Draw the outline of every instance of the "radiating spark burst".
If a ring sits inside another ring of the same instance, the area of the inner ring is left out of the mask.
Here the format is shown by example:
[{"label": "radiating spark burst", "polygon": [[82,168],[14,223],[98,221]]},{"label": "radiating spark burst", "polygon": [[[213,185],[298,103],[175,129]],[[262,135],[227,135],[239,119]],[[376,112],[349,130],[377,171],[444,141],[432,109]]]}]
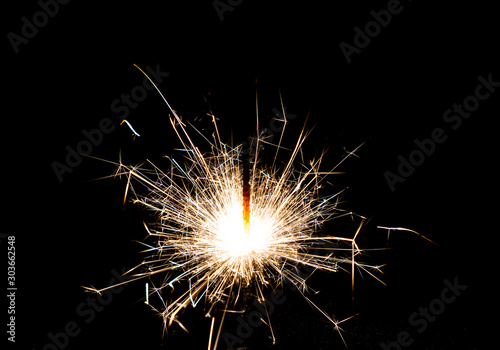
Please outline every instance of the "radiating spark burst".
[{"label": "radiating spark burst", "polygon": [[[160,296],[163,305],[160,311],[166,327],[175,322],[185,329],[178,317],[179,313],[191,304],[194,308],[203,300],[208,307],[208,315],[215,311],[216,305],[224,305],[219,330],[213,345],[217,345],[225,314],[230,306],[235,304],[242,290],[250,290],[259,302],[264,300],[264,288],[274,289],[285,282],[291,282],[309,303],[326,317],[340,334],[339,321],[314,304],[306,294],[307,289],[306,280],[297,274],[297,268],[303,266],[333,272],[343,269],[351,273],[353,287],[355,267],[365,271],[378,270],[379,266],[369,266],[355,261],[361,250],[355,241],[362,225],[352,237],[345,237],[322,234],[320,230],[325,222],[342,215],[354,215],[339,208],[340,192],[325,196],[321,194],[325,180],[349,155],[329,171],[319,171],[323,155],[305,165],[298,160],[306,135],[303,129],[284,167],[280,168],[274,163],[268,167],[259,164],[259,137],[251,159],[244,158],[241,146],[232,147],[221,142],[214,115],[212,119],[215,130],[212,140],[205,138],[212,150],[204,154],[193,143],[182,121],[157,89],[172,113],[171,124],[183,146],[184,161],[182,165],[173,158],[166,157],[170,162],[170,170],[166,173],[151,163],[149,168],[126,166],[120,162],[114,176],[127,176],[126,198],[132,196],[133,202],[150,210],[157,220],[144,225],[149,234],[157,239],[155,245],[147,245],[148,258],[129,272],[144,269],[133,276],[140,278],[161,274],[165,277],[160,286],[146,286],[147,300],[154,294]],[[175,289],[178,285],[187,286],[175,299],[168,302],[162,298],[162,289]],[[346,248],[324,248],[325,254],[313,252],[313,248],[326,242],[344,243]],[[250,196],[245,202],[244,176],[247,176]],[[214,318],[212,318],[209,349],[213,341]],[[283,148],[278,143],[274,159]],[[273,341],[274,337],[270,321],[267,315]],[[138,183],[144,186],[143,190],[137,190]],[[87,288],[97,292],[105,290]],[[247,161],[251,166],[242,166]]]}]

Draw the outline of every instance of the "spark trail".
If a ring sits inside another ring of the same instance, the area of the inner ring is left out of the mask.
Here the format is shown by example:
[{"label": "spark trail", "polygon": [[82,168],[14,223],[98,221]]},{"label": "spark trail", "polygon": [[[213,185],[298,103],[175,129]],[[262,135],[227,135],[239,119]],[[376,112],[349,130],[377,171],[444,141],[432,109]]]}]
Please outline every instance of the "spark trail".
[{"label": "spark trail", "polygon": [[[170,171],[165,172],[149,162],[148,168],[127,166],[120,162],[114,176],[125,176],[127,180],[125,196],[150,211],[155,220],[144,224],[149,236],[155,240],[154,244],[143,243],[149,256],[139,265],[129,271],[136,279],[147,278],[151,282],[146,286],[147,302],[151,306],[151,297],[155,294],[161,301],[161,307],[155,308],[162,316],[166,328],[175,322],[186,329],[179,317],[182,310],[189,306],[196,307],[202,304],[207,316],[212,317],[209,348],[216,349],[226,311],[235,306],[243,289],[260,302],[264,302],[264,291],[282,287],[286,281],[299,290],[307,302],[322,313],[340,334],[339,322],[310,300],[306,280],[296,272],[300,266],[331,272],[342,270],[352,273],[353,287],[355,268],[372,274],[380,268],[363,264],[355,259],[362,252],[356,241],[359,230],[351,237],[335,236],[322,233],[321,229],[328,220],[353,213],[342,210],[339,206],[341,192],[327,195],[322,194],[327,176],[337,173],[336,169],[348,156],[328,171],[321,171],[320,167],[324,154],[306,164],[297,161],[307,134],[304,127],[283,168],[261,165],[259,158],[259,140],[250,160],[244,157],[241,146],[231,147],[221,141],[213,113],[212,118],[215,131],[211,140],[205,137],[211,151],[204,153],[193,143],[186,126],[171,107],[161,92],[156,88],[171,112],[170,119],[173,129],[182,143],[183,163],[169,157]],[[220,317],[217,336],[214,329],[214,317]],[[161,276],[161,283],[153,284],[152,276]],[[278,143],[275,158],[283,151]],[[274,342],[272,327],[267,314],[269,327]],[[99,293],[105,289],[86,288]],[[333,241],[335,248],[325,248]],[[144,71],[136,66],[156,86]]]}]

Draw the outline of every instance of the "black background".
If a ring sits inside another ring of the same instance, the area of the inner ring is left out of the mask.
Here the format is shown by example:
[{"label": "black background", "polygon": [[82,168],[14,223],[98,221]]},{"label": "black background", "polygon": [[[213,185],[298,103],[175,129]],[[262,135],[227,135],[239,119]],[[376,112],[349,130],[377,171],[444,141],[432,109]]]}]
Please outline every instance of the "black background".
[{"label": "black background", "polygon": [[[153,91],[127,117],[141,137],[135,138],[110,107],[113,101],[142,83],[143,76],[133,65],[156,67],[170,73],[159,86],[175,110],[202,129],[207,124],[205,96],[216,114],[223,138],[240,143],[255,132],[255,91],[258,87],[260,126],[269,126],[273,108],[280,108],[279,90],[288,113],[297,115],[290,123],[288,143],[292,143],[309,115],[306,129],[314,128],[303,150],[309,158],[329,147],[324,167],[332,167],[350,150],[365,142],[358,152],[338,169],[347,173],[331,177],[332,192],[348,187],[343,207],[370,218],[359,239],[362,248],[392,248],[366,256],[366,260],[387,264],[381,277],[386,287],[366,275],[357,282],[354,312],[351,308],[349,275],[345,274],[315,274],[311,282],[320,293],[312,298],[329,313],[344,318],[356,313],[360,315],[342,324],[345,341],[353,349],[381,348],[380,342],[393,342],[403,329],[412,333],[414,349],[482,349],[493,335],[488,328],[496,318],[496,273],[492,263],[496,254],[496,183],[498,90],[454,131],[443,120],[443,112],[473,93],[480,75],[498,81],[498,13],[489,5],[450,2],[402,1],[403,10],[348,63],[339,46],[342,41],[353,45],[354,26],[362,28],[373,19],[369,12],[387,8],[387,1],[271,2],[245,0],[220,19],[211,1],[143,1],[71,2],[59,7],[59,12],[15,53],[6,36],[10,31],[21,35],[22,17],[31,18],[41,7],[33,0],[4,5],[4,101],[1,144],[2,212],[1,232],[17,236],[17,344],[19,349],[50,349],[48,334],[59,334],[70,321],[76,321],[82,332],[69,340],[66,349],[103,348],[206,349],[209,324],[202,311],[188,310],[182,319],[190,334],[175,326],[162,338],[162,321],[142,302],[144,283],[130,284],[87,324],[76,308],[90,296],[80,286],[104,287],[113,276],[111,271],[129,268],[141,261],[137,241],[145,238],[141,214],[132,205],[122,205],[125,182],[117,179],[90,181],[113,173],[114,166],[87,157],[59,182],[50,164],[65,161],[67,144],[74,148],[83,139],[82,130],[96,129],[103,118],[111,118],[116,129],[92,150],[91,156],[117,161],[120,150],[125,164],[136,164],[148,158],[158,164],[179,145],[167,119],[168,109]],[[277,342],[274,347],[268,337],[269,329],[262,325],[240,346],[252,349],[341,349],[345,346],[331,325],[296,293],[285,287],[286,302],[275,309],[271,318]],[[405,157],[416,148],[412,140],[429,138],[433,129],[443,127],[448,137],[393,193],[384,178],[384,171],[397,172],[399,154]],[[441,295],[444,278],[469,287],[419,334],[408,322],[408,316]],[[390,241],[377,225],[406,227],[420,232],[439,244],[439,248],[408,232],[392,232]],[[330,232],[354,232],[357,223],[331,222],[325,229]],[[225,331],[235,333],[237,325],[227,321]],[[222,340],[218,349],[228,349]]]}]

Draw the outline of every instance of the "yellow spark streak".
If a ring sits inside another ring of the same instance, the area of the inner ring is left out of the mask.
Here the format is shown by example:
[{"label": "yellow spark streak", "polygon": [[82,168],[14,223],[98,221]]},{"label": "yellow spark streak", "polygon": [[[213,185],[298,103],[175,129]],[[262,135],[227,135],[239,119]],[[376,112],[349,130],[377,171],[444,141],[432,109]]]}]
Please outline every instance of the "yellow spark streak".
[{"label": "yellow spark streak", "polygon": [[406,231],[411,232],[423,238],[433,244],[437,246],[439,246],[438,244],[426,237],[416,231],[407,228],[399,227],[393,227],[377,226],[377,228],[386,229],[388,230],[388,235],[389,235],[391,230],[402,231]]},{"label": "yellow spark streak", "polygon": [[208,349],[209,350],[211,349],[212,339],[214,325],[215,321],[215,317],[212,317],[211,323],[209,336]]}]

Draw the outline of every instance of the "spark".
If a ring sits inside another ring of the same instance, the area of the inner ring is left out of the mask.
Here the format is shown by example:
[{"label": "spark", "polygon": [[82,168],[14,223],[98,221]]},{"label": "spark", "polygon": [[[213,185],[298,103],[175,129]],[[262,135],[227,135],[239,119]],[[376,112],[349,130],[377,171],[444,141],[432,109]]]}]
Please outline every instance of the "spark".
[{"label": "spark", "polygon": [[[380,267],[360,263],[356,259],[362,252],[355,240],[365,220],[362,216],[360,226],[352,237],[330,235],[320,231],[326,222],[335,218],[355,215],[338,207],[342,191],[332,194],[322,194],[326,178],[348,157],[354,154],[359,147],[344,157],[338,164],[328,171],[320,170],[323,155],[306,163],[298,161],[304,141],[308,135],[304,126],[282,169],[274,162],[267,168],[259,159],[259,136],[251,159],[244,155],[241,145],[233,147],[221,141],[215,117],[211,114],[215,131],[211,140],[205,137],[210,151],[203,153],[193,142],[184,124],[152,81],[142,69],[135,66],[151,81],[170,110],[170,119],[173,129],[183,146],[180,151],[185,161],[180,162],[172,157],[166,157],[170,164],[170,171],[164,171],[148,161],[149,166],[126,166],[120,161],[114,176],[124,176],[127,180],[125,198],[132,197],[132,202],[148,210],[155,219],[144,224],[149,237],[155,239],[155,244],[144,244],[149,255],[143,262],[129,271],[136,279],[163,276],[161,285],[146,284],[146,304],[151,305],[150,296],[156,294],[161,300],[161,309],[156,309],[163,318],[165,327],[170,327],[174,322],[186,329],[177,316],[188,306],[196,307],[202,302],[208,309],[207,316],[212,318],[208,348],[216,348],[226,313],[234,306],[243,290],[254,295],[257,300],[264,301],[264,288],[273,290],[289,282],[299,291],[306,301],[323,314],[340,334],[339,324],[350,318],[339,321],[327,314],[306,295],[308,290],[305,279],[295,272],[302,266],[329,272],[344,270],[352,274],[353,289],[355,269],[379,271]],[[213,343],[215,315],[218,305],[223,306],[217,334]],[[281,137],[274,156],[275,161],[283,150]],[[274,344],[274,334],[268,313],[267,321]],[[86,288],[100,293],[105,289]],[[124,120],[134,133],[139,136],[128,122]],[[166,292],[170,293],[167,299],[163,296]]]},{"label": "spark", "polygon": [[135,136],[140,137],[140,135],[136,132],[132,126],[128,121],[124,119],[120,124],[121,126],[124,122],[128,126]]},{"label": "spark", "polygon": [[386,229],[388,230],[388,234],[387,237],[389,240],[389,237],[391,230],[400,231],[404,231],[411,232],[419,236],[433,244],[437,246],[439,246],[439,245],[430,239],[416,231],[411,229],[400,227],[391,227],[381,226],[377,226],[377,228]]}]

